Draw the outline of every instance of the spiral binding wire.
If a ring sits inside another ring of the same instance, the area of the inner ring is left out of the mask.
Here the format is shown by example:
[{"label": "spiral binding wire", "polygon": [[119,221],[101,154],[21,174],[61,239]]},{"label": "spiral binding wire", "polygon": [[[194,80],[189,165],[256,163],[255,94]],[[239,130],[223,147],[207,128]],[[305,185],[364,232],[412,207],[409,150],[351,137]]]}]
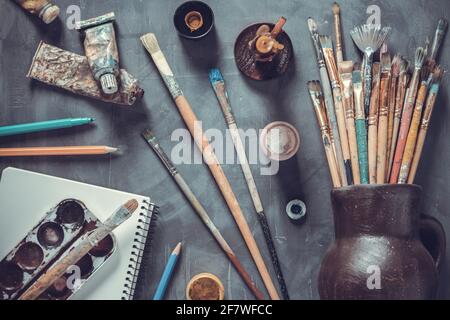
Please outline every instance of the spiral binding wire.
[{"label": "spiral binding wire", "polygon": [[155,217],[158,213],[158,207],[153,203],[144,200],[143,202],[146,206],[142,205],[140,209],[144,211],[139,213],[140,216],[138,222],[137,230],[135,233],[134,243],[130,255],[127,273],[124,285],[122,300],[129,300],[133,299],[140,270],[141,270],[141,264],[145,249],[147,238],[152,233],[151,227]]}]

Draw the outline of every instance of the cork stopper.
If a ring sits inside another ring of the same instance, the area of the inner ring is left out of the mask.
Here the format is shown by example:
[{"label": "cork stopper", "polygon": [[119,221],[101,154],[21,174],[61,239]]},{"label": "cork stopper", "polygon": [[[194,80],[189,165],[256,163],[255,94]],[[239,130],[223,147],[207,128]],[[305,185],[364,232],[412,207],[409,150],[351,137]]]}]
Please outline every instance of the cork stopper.
[{"label": "cork stopper", "polygon": [[100,81],[102,89],[103,92],[108,95],[116,93],[118,91],[118,87],[116,77],[112,74],[106,74],[100,77]]},{"label": "cork stopper", "polygon": [[53,4],[49,4],[51,5],[45,7],[41,12],[40,14],[41,18],[46,24],[50,24],[52,22],[59,16],[60,12],[60,8],[57,6]]}]

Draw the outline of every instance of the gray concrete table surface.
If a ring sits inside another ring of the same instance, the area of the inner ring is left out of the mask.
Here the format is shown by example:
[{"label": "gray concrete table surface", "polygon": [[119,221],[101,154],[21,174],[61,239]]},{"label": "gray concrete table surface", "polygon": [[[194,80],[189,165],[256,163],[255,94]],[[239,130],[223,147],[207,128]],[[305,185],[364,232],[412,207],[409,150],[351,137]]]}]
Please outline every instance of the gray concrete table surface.
[{"label": "gray concrete table surface", "polygon": [[[130,192],[148,195],[161,207],[147,270],[140,278],[137,299],[151,299],[170,252],[178,241],[183,241],[182,255],[166,295],[166,299],[185,299],[185,286],[190,278],[200,272],[213,272],[224,282],[226,299],[249,299],[253,297],[177,188],[162,165],[140,136],[142,130],[150,126],[169,152],[178,142],[170,139],[173,130],[185,127],[151,59],[139,41],[140,36],[148,32],[154,32],[182,88],[205,128],[217,128],[224,131],[226,126],[207,77],[209,67],[220,66],[226,80],[238,125],[243,129],[262,128],[271,121],[286,120],[298,128],[301,136],[301,147],[296,158],[283,163],[277,176],[262,176],[256,164],[252,168],[272,230],[291,297],[295,299],[318,299],[317,279],[321,259],[334,237],[333,221],[329,197],[331,184],[317,125],[306,88],[306,81],[320,78],[305,19],[312,15],[318,22],[321,33],[333,34],[331,1],[253,0],[206,0],[215,12],[216,25],[212,34],[199,42],[179,39],[172,22],[173,13],[182,0],[125,1],[115,0],[64,0],[54,1],[62,8],[61,20],[48,26],[26,13],[10,0],[0,0],[0,125],[60,118],[92,116],[97,119],[95,126],[10,137],[0,139],[0,147],[102,144],[121,147],[124,155],[107,157],[31,158],[5,158],[0,160],[0,170],[12,166]],[[122,66],[137,77],[145,91],[144,99],[131,107],[113,105],[77,96],[30,80],[25,77],[40,40],[80,54],[84,52],[78,33],[66,27],[69,5],[80,6],[82,20],[114,10],[117,17],[116,27]],[[349,29],[366,21],[368,5],[376,4],[380,7],[382,24],[393,26],[393,32],[389,44],[391,53],[399,52],[411,58],[416,46],[423,44],[427,36],[432,38],[438,20],[441,16],[450,18],[450,4],[447,0],[375,1],[340,0],[344,37],[345,57],[357,60],[361,59],[349,36]],[[285,29],[293,41],[295,55],[291,70],[283,77],[265,82],[250,81],[237,71],[233,56],[234,41],[243,27],[256,22],[274,22],[282,15],[288,19]],[[416,182],[423,186],[423,211],[438,218],[450,236],[450,193],[449,182],[450,145],[448,141],[450,125],[448,76],[443,82]],[[255,266],[219,191],[206,166],[183,164],[179,168],[260,288],[264,288]],[[273,269],[239,164],[226,164],[224,168],[272,274]],[[307,203],[308,219],[302,226],[293,225],[284,212],[287,201],[298,196]],[[450,298],[449,254],[440,276],[439,298]],[[445,66],[450,66],[450,40],[446,39],[439,61]]]}]

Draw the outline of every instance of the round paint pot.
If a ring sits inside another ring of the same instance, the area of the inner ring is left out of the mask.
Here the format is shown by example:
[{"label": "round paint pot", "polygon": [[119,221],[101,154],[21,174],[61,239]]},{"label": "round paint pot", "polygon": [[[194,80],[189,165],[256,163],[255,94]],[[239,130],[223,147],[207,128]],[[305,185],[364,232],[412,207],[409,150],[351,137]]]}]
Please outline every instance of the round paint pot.
[{"label": "round paint pot", "polygon": [[5,261],[0,263],[0,289],[7,291],[16,291],[22,286],[23,282],[23,272],[21,268],[16,264],[12,262],[7,262]]},{"label": "round paint pot", "polygon": [[58,222],[67,226],[71,228],[76,228],[83,224],[85,218],[85,214],[83,206],[75,200],[66,200],[59,204],[56,215]]},{"label": "round paint pot", "polygon": [[86,254],[76,263],[76,267],[77,265],[80,269],[80,272],[81,278],[85,279],[91,274],[94,269],[93,261],[91,256],[88,254]]},{"label": "round paint pot", "polygon": [[95,257],[104,257],[111,253],[114,247],[114,243],[113,238],[109,235],[103,239],[94,247],[88,253]]},{"label": "round paint pot", "polygon": [[176,10],[173,18],[174,24],[180,36],[189,39],[198,39],[207,35],[212,29],[214,25],[214,14],[211,8],[206,4],[200,1],[188,1],[179,6]]},{"label": "round paint pot", "polygon": [[14,259],[17,264],[24,270],[28,271],[32,271],[39,267],[42,262],[43,262],[44,258],[44,253],[42,248],[37,244],[33,242],[24,242],[19,248],[14,255]]},{"label": "round paint pot", "polygon": [[299,149],[300,143],[300,137],[298,132],[295,127],[286,122],[278,121],[268,124],[262,131],[260,137],[260,146],[264,154],[270,159],[276,161],[284,161],[293,157]]},{"label": "round paint pot", "polygon": [[306,216],[306,209],[307,211],[306,205],[303,201],[296,199],[294,199],[289,202],[286,207],[286,212],[289,218],[294,222],[299,222],[303,221]]},{"label": "round paint pot", "polygon": [[38,240],[40,244],[47,248],[52,248],[57,247],[61,244],[64,239],[64,232],[61,226],[54,222],[46,222],[38,229],[37,236]]},{"label": "round paint pot", "polygon": [[186,289],[186,296],[188,300],[224,300],[224,287],[222,283],[219,278],[212,274],[208,273],[200,273],[192,278],[189,282]]},{"label": "round paint pot", "polygon": [[70,290],[67,286],[67,277],[63,276],[59,278],[48,288],[50,289],[47,290],[50,295],[55,298],[61,298],[67,295],[70,291]]}]

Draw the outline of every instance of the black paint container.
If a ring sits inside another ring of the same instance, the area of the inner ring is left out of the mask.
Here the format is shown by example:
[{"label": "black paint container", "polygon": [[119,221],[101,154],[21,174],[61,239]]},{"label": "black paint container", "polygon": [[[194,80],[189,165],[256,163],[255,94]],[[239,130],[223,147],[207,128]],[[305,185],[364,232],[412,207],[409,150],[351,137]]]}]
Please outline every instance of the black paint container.
[{"label": "black paint container", "polygon": [[214,25],[214,14],[211,8],[206,4],[200,1],[188,1],[179,6],[176,10],[174,16],[174,24],[180,36],[189,39],[199,39],[207,35],[212,29]]}]

